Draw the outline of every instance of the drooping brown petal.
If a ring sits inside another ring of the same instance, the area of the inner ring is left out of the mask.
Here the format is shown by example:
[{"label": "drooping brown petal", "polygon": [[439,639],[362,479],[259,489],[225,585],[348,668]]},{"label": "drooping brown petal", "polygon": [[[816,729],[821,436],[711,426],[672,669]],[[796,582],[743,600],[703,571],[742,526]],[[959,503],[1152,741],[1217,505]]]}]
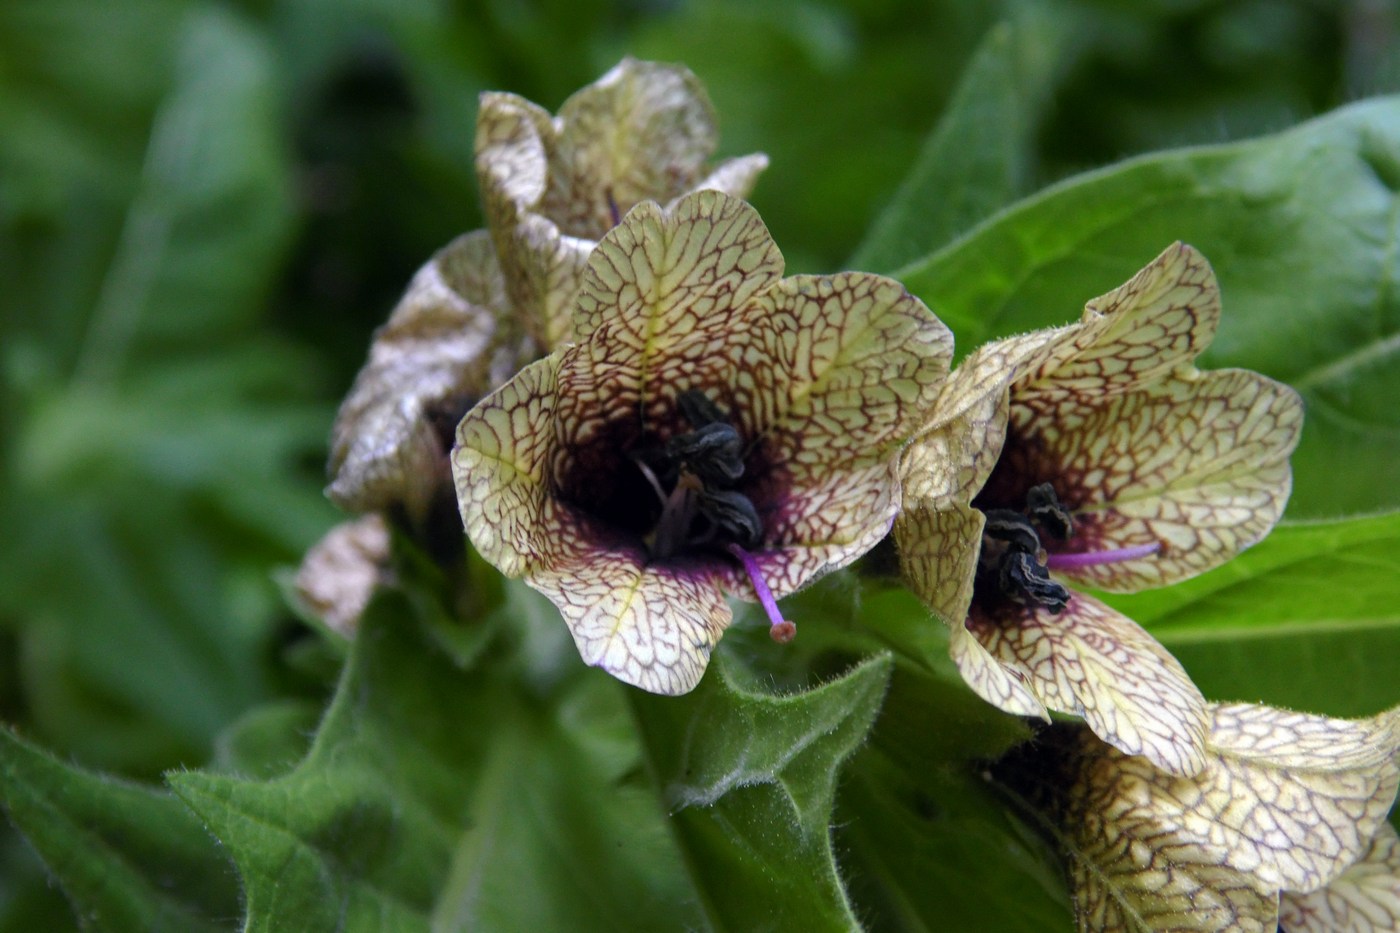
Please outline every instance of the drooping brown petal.
[{"label": "drooping brown petal", "polygon": [[537,210],[556,222],[564,234],[598,240],[616,221],[613,210],[624,212],[644,200],[667,201],[685,192],[704,175],[704,165],[717,147],[718,133],[715,113],[698,78],[682,66],[627,58],[597,81],[570,97],[559,109],[557,134],[546,141],[550,169],[548,187]]},{"label": "drooping brown petal", "polygon": [[1280,904],[1279,927],[1285,933],[1400,933],[1400,837],[1389,823],[1383,823],[1366,852],[1337,878],[1322,888],[1309,894],[1284,893]]},{"label": "drooping brown petal", "polygon": [[388,576],[390,541],[389,527],[381,514],[373,513],[336,525],[306,553],[295,577],[294,584],[298,595],[312,612],[334,631],[348,638],[354,637],[359,620],[374,591]]},{"label": "drooping brown petal", "polygon": [[588,255],[598,240],[635,205],[651,200],[667,203],[689,191],[713,188],[743,198],[767,164],[766,156],[756,154],[728,161],[707,172],[705,164],[718,144],[714,112],[697,78],[682,66],[628,59],[563,103],[558,118],[515,94],[482,94],[478,116],[476,164],[486,214],[506,276],[511,302],[525,318],[526,329],[543,348],[551,349],[572,335],[571,309]]},{"label": "drooping brown petal", "polygon": [[[1171,774],[1193,775],[1206,766],[1206,706],[1204,698],[1176,659],[1140,626],[1093,598],[1075,593],[1064,611],[1055,616],[1042,607],[1008,607],[993,618],[974,606],[966,627],[994,660],[1009,670],[1047,709],[1080,716],[1097,736],[1127,754],[1142,756]],[[964,678],[976,689],[989,676],[974,669],[963,669]],[[1004,698],[998,694],[983,697],[995,703]],[[962,663],[978,658],[969,653]]]},{"label": "drooping brown petal", "polygon": [[375,336],[369,359],[341,407],[332,434],[329,497],[351,512],[378,511],[402,503],[411,517],[420,518],[447,477],[447,447],[435,414],[449,425],[497,381],[510,377],[521,351],[502,324],[503,286],[490,241],[483,230],[457,238],[420,269],[385,326]]}]

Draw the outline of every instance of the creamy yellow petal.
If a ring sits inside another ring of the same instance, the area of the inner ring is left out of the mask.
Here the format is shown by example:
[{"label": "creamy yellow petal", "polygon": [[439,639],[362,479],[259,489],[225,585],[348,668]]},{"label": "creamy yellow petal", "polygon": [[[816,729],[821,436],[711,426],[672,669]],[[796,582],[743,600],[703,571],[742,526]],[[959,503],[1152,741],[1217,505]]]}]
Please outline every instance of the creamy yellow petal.
[{"label": "creamy yellow petal", "polygon": [[667,201],[688,189],[704,175],[704,166],[717,144],[717,129],[714,111],[699,80],[684,66],[628,59],[565,101],[559,112],[560,132],[550,145],[550,182],[539,209],[569,235],[598,239],[614,224],[613,211],[623,214],[643,200]]},{"label": "creamy yellow petal", "polygon": [[511,344],[500,319],[505,302],[500,273],[487,233],[479,231],[454,240],[419,270],[387,323],[376,333],[369,359],[340,408],[332,433],[329,497],[341,507],[356,512],[383,510],[402,503],[412,518],[421,517],[439,488],[447,481],[446,445],[433,418],[439,414],[450,422],[493,387],[492,379],[508,376],[518,361],[513,358],[502,366],[496,351]]},{"label": "creamy yellow petal", "polygon": [[1228,862],[1239,870],[1255,872],[1289,891],[1308,892],[1330,882],[1364,852],[1394,801],[1400,782],[1400,763],[1390,723],[1385,715],[1361,720],[1343,720],[1243,704],[1213,706],[1210,739],[1215,763],[1200,799],[1187,809],[1186,819],[1228,850]]},{"label": "creamy yellow petal", "polygon": [[950,655],[969,687],[986,701],[1008,713],[1039,718],[1049,722],[1049,711],[1034,690],[1028,686],[1028,678],[1019,666],[1007,665],[992,655],[963,624],[951,626],[950,639]]},{"label": "creamy yellow petal", "polygon": [[1136,560],[1057,568],[1062,577],[1119,593],[1169,584],[1216,567],[1267,534],[1282,513],[1292,483],[1288,458],[1297,443],[1302,423],[1302,401],[1291,388],[1247,370],[1223,370],[1163,381],[1108,397],[1062,402],[1050,418],[1019,406],[1013,407],[1006,451],[987,494],[1014,501],[1032,486],[1048,480],[1074,516],[1075,538],[1051,549],[1066,552],[1102,552],[1156,543],[1160,551]]},{"label": "creamy yellow petal", "polygon": [[565,396],[555,375],[567,350],[528,367],[462,419],[453,461],[463,519],[472,543],[483,556],[505,574],[521,577],[557,605],[585,661],[651,692],[674,694],[690,690],[703,673],[711,650],[732,617],[723,596],[724,568],[675,560],[663,566],[649,565],[638,541],[626,539],[558,498],[548,476],[558,445],[551,423],[557,403]]},{"label": "creamy yellow petal", "polygon": [[1225,867],[1226,850],[1193,827],[1175,819],[1177,787],[1198,794],[1189,778],[1175,778],[1156,769],[1143,757],[1126,756],[1085,734],[1080,744],[1082,755],[1077,778],[1068,790],[1060,820],[1070,856],[1070,876],[1077,928],[1085,933],[1201,933],[1224,930],[1275,933],[1278,889],[1257,876]]},{"label": "creamy yellow petal", "polygon": [[654,693],[676,695],[692,690],[703,674],[712,650],[733,618],[712,566],[650,566],[640,548],[590,545],[588,534],[572,524],[569,516],[556,515],[553,531],[569,541],[568,553],[556,556],[545,569],[526,575],[526,582],[544,594],[558,607],[585,662],[600,667],[622,681]]},{"label": "creamy yellow petal", "polygon": [[1206,768],[1194,776],[1174,776],[1098,740],[1087,731],[1049,731],[1024,760],[1004,762],[998,777],[1046,815],[1061,834],[1070,860],[1077,919],[1081,930],[1147,931],[1276,930],[1393,929],[1396,856],[1396,834],[1381,820],[1394,799],[1400,766],[1393,710],[1362,721],[1337,720],[1247,704],[1211,705]]},{"label": "creamy yellow petal", "polygon": [[938,394],[926,426],[904,450],[900,462],[902,506],[894,528],[904,574],[916,594],[946,623],[961,626],[970,602],[983,519],[969,504],[991,472],[1001,452],[1006,430],[1008,387],[1018,367],[1052,336],[1048,331],[996,342],[977,349],[955,370]]},{"label": "creamy yellow petal", "polygon": [[[945,624],[961,629],[971,603],[984,517],[981,512],[955,499],[910,501],[907,497],[894,523],[894,532],[903,574],[913,592],[921,598]],[[936,452],[937,447],[926,448]]]},{"label": "creamy yellow petal", "polygon": [[992,657],[1012,671],[1050,710],[1081,716],[1096,736],[1130,755],[1141,755],[1169,773],[1191,775],[1205,767],[1206,709],[1204,699],[1179,663],[1140,626],[1091,597],[1074,594],[1065,610],[1056,616],[1043,609],[1017,608],[990,619],[974,608],[966,626]]},{"label": "creamy yellow petal", "polygon": [[707,190],[682,198],[669,213],[649,201],[638,206],[600,242],[588,262],[575,314],[575,334],[586,343],[593,360],[631,374],[627,390],[635,390],[645,410],[659,399],[670,400],[685,387],[685,371],[723,351],[738,317],[737,310],[758,293],[772,287],[783,271],[782,257],[758,214],[746,202]]},{"label": "creamy yellow petal", "polygon": [[892,279],[864,273],[843,273],[830,276],[797,276],[780,281],[743,311],[752,325],[730,341],[738,382],[733,395],[749,437],[765,437],[800,485],[804,473],[826,470],[834,465],[888,461],[894,448],[906,441],[934,403],[946,379],[953,346],[952,333],[918,300]]},{"label": "creamy yellow petal", "polygon": [[1362,857],[1326,886],[1309,894],[1284,893],[1281,899],[1279,925],[1283,933],[1400,933],[1400,837],[1389,823],[1384,823]]},{"label": "creamy yellow petal", "polygon": [[1087,303],[1080,324],[1066,330],[1066,337],[1045,346],[1034,365],[1019,373],[1012,391],[1013,407],[1021,404],[1041,413],[1050,413],[1063,402],[1109,395],[1149,384],[1180,369],[1187,369],[1213,338],[1220,314],[1219,289],[1206,258],[1189,246],[1179,243],[1172,245],[1124,285]]},{"label": "creamy yellow petal", "polygon": [[552,532],[547,522],[552,497],[549,470],[555,447],[554,433],[550,426],[556,404],[556,373],[559,363],[559,353],[524,368],[514,379],[473,408],[458,425],[457,443],[452,453],[452,469],[464,527],[473,545],[482,556],[509,577],[520,577],[543,562],[537,539]]},{"label": "creamy yellow petal", "polygon": [[[770,512],[761,494],[754,496],[765,524],[764,545],[770,567],[764,580],[777,596],[785,596],[820,576],[844,566],[871,549],[887,535],[898,508],[897,482],[892,462],[850,466],[835,465],[827,474],[813,472],[791,487]],[[746,598],[752,598],[747,583],[736,573],[740,585],[735,591]]]}]

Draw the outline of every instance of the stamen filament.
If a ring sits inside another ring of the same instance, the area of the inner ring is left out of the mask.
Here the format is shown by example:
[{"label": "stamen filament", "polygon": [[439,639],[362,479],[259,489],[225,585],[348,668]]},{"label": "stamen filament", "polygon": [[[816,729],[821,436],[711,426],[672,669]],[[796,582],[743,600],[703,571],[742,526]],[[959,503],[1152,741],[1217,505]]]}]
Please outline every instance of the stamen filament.
[{"label": "stamen filament", "polygon": [[789,643],[795,636],[797,628],[794,623],[783,618],[774,596],[763,580],[757,561],[742,547],[734,543],[728,543],[727,550],[742,564],[750,579],[759,600],[770,620],[770,636],[776,643]]},{"label": "stamen filament", "polygon": [[1074,569],[1139,559],[1161,551],[1161,543],[1155,541],[1147,544],[1112,550],[1074,553],[1052,553],[1048,555],[1047,565],[1050,570]]},{"label": "stamen filament", "polygon": [[633,456],[632,460],[656,494],[661,504],[664,508],[667,502],[668,497],[654,471],[643,461],[640,458]]}]

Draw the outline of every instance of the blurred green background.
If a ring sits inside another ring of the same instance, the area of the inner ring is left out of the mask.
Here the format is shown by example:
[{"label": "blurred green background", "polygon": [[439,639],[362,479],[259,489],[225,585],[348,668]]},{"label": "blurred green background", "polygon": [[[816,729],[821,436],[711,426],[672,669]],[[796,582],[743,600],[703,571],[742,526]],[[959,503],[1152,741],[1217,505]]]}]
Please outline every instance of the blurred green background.
[{"label": "blurred green background", "polygon": [[[626,55],[687,63],[707,86],[721,118],[722,156],[764,150],[773,159],[753,198],[795,272],[841,269],[908,170],[984,32],[1016,4],[871,0],[865,2],[602,0],[251,0],[242,4],[192,0],[8,0],[0,6],[0,719],[73,762],[140,778],[212,760],[220,732],[242,712],[275,697],[324,698],[336,670],[312,633],[288,612],[273,578],[338,518],[321,494],[327,430],[370,340],[415,268],[453,235],[481,224],[471,158],[477,92],[505,88],[552,108]],[[1066,38],[1036,122],[1033,162],[1022,167],[1026,192],[1072,173],[1158,148],[1225,141],[1283,128],[1351,100],[1400,87],[1396,5],[1382,0],[1087,2],[1026,4]],[[9,829],[0,830],[0,921],[59,899]]]}]

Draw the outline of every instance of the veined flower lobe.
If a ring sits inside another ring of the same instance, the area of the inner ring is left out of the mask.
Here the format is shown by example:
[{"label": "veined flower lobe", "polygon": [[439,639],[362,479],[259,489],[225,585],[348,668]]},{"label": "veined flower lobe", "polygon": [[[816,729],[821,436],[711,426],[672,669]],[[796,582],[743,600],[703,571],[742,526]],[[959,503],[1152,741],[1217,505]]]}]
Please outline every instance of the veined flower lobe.
[{"label": "veined flower lobe", "polygon": [[773,600],[860,556],[887,534],[898,506],[897,454],[943,384],[951,354],[951,333],[917,300],[891,279],[861,273],[781,278],[783,260],[757,213],[742,201],[713,190],[685,196],[667,210],[645,201],[604,237],[590,257],[571,322],[575,341],[529,367],[462,419],[453,463],[463,520],[474,547],[505,574],[522,578],[557,604],[585,660],[651,692],[680,693],[694,687],[731,616],[725,592],[760,601],[770,610],[775,638],[791,637],[791,626],[775,614]]},{"label": "veined flower lobe", "polygon": [[537,343],[548,350],[571,338],[573,302],[589,255],[599,239],[637,203],[650,200],[666,203],[688,192],[709,188],[744,198],[769,162],[764,154],[753,154],[706,167],[719,141],[716,116],[700,81],[684,66],[625,59],[601,78],[568,98],[555,116],[516,94],[493,92],[481,96],[476,141],[476,167],[489,226],[504,270],[510,298]]},{"label": "veined flower lobe", "polygon": [[1400,707],[1367,719],[1343,720],[1247,704],[1214,704],[1208,707],[1205,764],[1191,777],[1163,773],[1142,757],[1125,755],[1078,726],[1055,726],[993,767],[993,774],[1042,813],[1067,853],[1077,926],[1084,933],[1156,933],[1227,930],[1257,933],[1400,930],[1400,844],[1386,818],[1400,786]]},{"label": "veined flower lobe", "polygon": [[1214,336],[1220,310],[1218,286],[1206,260],[1189,246],[1175,244],[1120,288],[1089,302],[1079,323],[994,342],[974,352],[955,370],[929,424],[903,455],[904,509],[895,528],[903,569],[915,590],[951,628],[951,652],[969,686],[1009,713],[1046,717],[1048,709],[1080,715],[1100,737],[1130,754],[1143,754],[1174,774],[1192,774],[1204,764],[1205,701],[1176,660],[1135,623],[1100,602],[1066,588],[1062,580],[1121,593],[1168,584],[1212,568],[1263,537],[1281,514],[1290,486],[1289,456],[1297,441],[1303,408],[1296,392],[1272,380],[1245,370],[1198,371],[1192,363]]}]

